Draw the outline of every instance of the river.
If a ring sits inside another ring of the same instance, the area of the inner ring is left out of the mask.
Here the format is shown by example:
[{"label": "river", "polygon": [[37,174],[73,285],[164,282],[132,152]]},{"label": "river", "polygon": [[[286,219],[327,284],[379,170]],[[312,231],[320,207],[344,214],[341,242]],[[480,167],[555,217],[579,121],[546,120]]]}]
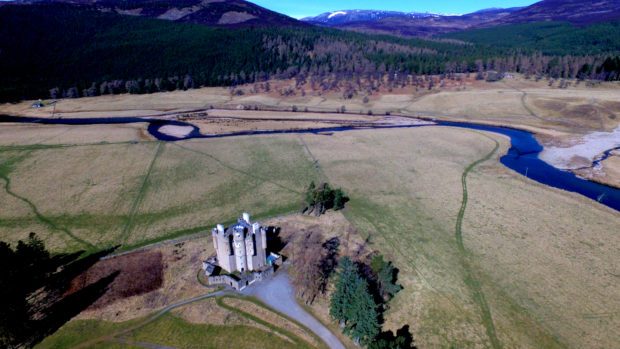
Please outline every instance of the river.
[{"label": "river", "polygon": [[[184,122],[149,118],[129,117],[102,118],[44,119],[8,116],[4,115],[0,117],[0,122],[9,123],[33,123],[57,125],[123,124],[130,123],[149,123],[148,132],[158,140],[167,141],[175,141],[198,138],[219,138],[252,135],[281,134],[292,133],[310,133],[341,132],[359,129],[392,128],[406,128],[436,126],[465,128],[491,132],[501,134],[509,137],[511,141],[511,149],[499,160],[502,164],[518,173],[538,182],[546,185],[580,194],[620,212],[620,189],[614,188],[580,178],[572,173],[552,166],[540,159],[538,155],[543,149],[531,132],[505,127],[481,125],[470,123],[437,121],[433,124],[358,127],[352,126],[326,128],[307,130],[291,130],[255,131],[216,135],[202,135],[196,126]],[[192,131],[184,137],[176,137],[160,132],[160,128],[166,125],[192,127]]]}]

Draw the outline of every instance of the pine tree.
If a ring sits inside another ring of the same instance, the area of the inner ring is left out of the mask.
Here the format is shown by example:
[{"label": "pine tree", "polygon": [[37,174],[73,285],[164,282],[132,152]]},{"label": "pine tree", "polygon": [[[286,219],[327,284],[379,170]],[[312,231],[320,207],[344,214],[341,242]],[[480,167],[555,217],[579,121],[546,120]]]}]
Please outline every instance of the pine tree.
[{"label": "pine tree", "polygon": [[307,189],[306,194],[306,203],[309,205],[313,205],[315,202],[315,197],[314,199],[315,193],[315,189],[316,187],[314,181],[312,181]]},{"label": "pine tree", "polygon": [[394,276],[394,267],[391,262],[387,262],[384,266],[378,273],[378,281],[380,282],[383,295],[389,298],[393,297],[394,295],[402,289],[402,286],[395,283]]},{"label": "pine tree", "polygon": [[377,276],[377,281],[380,287],[379,291],[381,296],[388,299],[394,296],[398,292],[402,289],[402,286],[396,284],[395,272],[395,268],[391,262],[385,262],[382,255],[376,255],[372,260],[370,265],[373,271]]},{"label": "pine tree", "polygon": [[353,295],[354,288],[353,290],[355,279],[358,278],[354,264],[349,257],[344,257],[339,264],[339,271],[336,279],[334,292],[332,294],[330,302],[330,316],[334,319],[340,321],[342,328],[347,323]]},{"label": "pine tree", "polygon": [[346,313],[349,320],[348,324],[344,332],[349,335],[358,343],[365,345],[371,342],[380,332],[381,327],[378,320],[377,306],[372,296],[368,290],[368,282],[356,274],[352,289],[352,300],[351,305]]},{"label": "pine tree", "polygon": [[343,191],[339,188],[335,190],[334,191],[334,200],[333,207],[334,205],[334,210],[339,210],[345,207],[344,206],[345,199]]}]

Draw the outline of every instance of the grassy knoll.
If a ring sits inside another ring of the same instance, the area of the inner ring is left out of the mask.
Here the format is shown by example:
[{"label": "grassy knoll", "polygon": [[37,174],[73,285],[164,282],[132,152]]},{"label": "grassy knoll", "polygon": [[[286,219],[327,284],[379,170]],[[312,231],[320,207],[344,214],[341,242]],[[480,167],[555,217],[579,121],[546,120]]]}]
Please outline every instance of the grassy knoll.
[{"label": "grassy knoll", "polygon": [[[396,295],[386,316],[386,326],[394,330],[406,323],[410,324],[417,344],[421,346],[489,347],[590,347],[594,345],[611,346],[617,342],[617,294],[613,289],[613,251],[619,240],[614,234],[620,221],[616,212],[579,196],[548,188],[530,181],[503,167],[496,159],[507,150],[508,140],[490,133],[491,139],[473,131],[444,128],[420,128],[407,130],[363,131],[338,134],[330,136],[302,135],[331,184],[342,187],[352,198],[343,212],[350,222],[370,239],[370,248],[378,249],[400,269],[399,282],[405,288]],[[468,199],[462,217],[462,250],[454,233],[463,199],[463,181],[465,174]],[[492,316],[497,342],[489,336],[487,315]],[[487,161],[481,163],[494,148],[496,140],[502,148]],[[488,309],[481,309],[481,294]]]}]

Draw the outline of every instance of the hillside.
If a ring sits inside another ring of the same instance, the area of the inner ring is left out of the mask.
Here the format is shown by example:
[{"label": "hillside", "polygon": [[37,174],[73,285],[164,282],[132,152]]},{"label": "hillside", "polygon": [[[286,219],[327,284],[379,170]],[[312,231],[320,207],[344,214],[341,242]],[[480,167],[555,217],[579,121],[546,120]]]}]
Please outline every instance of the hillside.
[{"label": "hillside", "polygon": [[65,3],[83,6],[91,6],[102,12],[111,12],[124,15],[147,17],[181,22],[185,22],[217,27],[281,26],[307,26],[307,24],[294,19],[243,0],[44,0],[42,1],[24,1],[19,3],[28,4],[41,2],[50,3]]},{"label": "hillside", "polygon": [[[613,80],[620,78],[620,65],[615,57],[618,53],[617,29],[601,27],[580,38],[570,26],[557,29],[563,35],[555,35],[542,44],[514,39],[514,45],[506,45],[500,36],[492,40],[469,37],[449,37],[456,40],[426,40],[362,34],[319,27],[285,27],[213,28],[208,26],[106,12],[92,6],[51,3],[36,3],[29,5],[7,5],[0,7],[0,48],[0,102],[52,97],[75,97],[125,93],[146,93],[211,86],[232,86],[269,80],[295,78],[300,85],[310,79],[313,88],[334,89],[346,95],[351,94],[352,87],[342,86],[348,81],[364,81],[370,91],[376,87],[372,81],[380,81],[385,76],[398,76],[398,80],[389,79],[391,85],[410,83],[418,75],[476,72],[484,69],[507,70],[539,75],[548,74],[554,77],[589,78]],[[579,39],[587,42],[574,46],[565,43],[580,43]]]},{"label": "hillside", "polygon": [[[113,93],[132,91],[139,93],[202,86],[218,86],[265,80],[271,78],[290,78],[303,70],[307,74],[320,72],[345,71],[347,66],[370,67],[373,72],[383,63],[402,61],[410,70],[439,73],[449,57],[456,57],[460,48],[454,45],[420,40],[406,41],[396,38],[376,38],[324,28],[276,28],[272,27],[228,29],[102,12],[92,8],[55,3],[39,3],[26,6],[0,6],[0,59],[0,101],[47,97],[51,88],[58,87],[70,96],[99,94],[101,90]],[[140,81],[142,85],[138,90],[127,86],[127,80]],[[104,81],[114,85],[106,89],[101,86]]]}]

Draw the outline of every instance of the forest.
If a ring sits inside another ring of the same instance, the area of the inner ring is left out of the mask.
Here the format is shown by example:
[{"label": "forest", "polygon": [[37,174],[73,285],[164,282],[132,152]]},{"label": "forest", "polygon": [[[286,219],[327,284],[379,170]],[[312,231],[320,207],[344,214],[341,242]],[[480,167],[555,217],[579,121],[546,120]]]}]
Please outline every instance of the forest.
[{"label": "forest", "polygon": [[[317,27],[271,27],[227,29],[100,12],[91,7],[52,3],[40,3],[27,6],[7,5],[0,8],[0,102],[12,102],[27,99],[76,97],[123,93],[147,93],[213,86],[234,86],[239,84],[263,82],[272,79],[294,78],[301,83],[309,80],[328,88],[336,82],[380,79],[400,73],[401,84],[412,83],[416,76],[492,70],[521,72],[529,75],[585,79],[620,80],[620,65],[617,23],[602,23],[577,30],[563,24],[521,28],[521,36],[506,41],[502,31],[478,32],[431,40],[398,38],[390,36],[370,35]],[[538,31],[555,33],[544,40],[535,40]],[[505,30],[509,33],[516,30],[509,26]],[[589,39],[589,45],[579,43]]]}]

